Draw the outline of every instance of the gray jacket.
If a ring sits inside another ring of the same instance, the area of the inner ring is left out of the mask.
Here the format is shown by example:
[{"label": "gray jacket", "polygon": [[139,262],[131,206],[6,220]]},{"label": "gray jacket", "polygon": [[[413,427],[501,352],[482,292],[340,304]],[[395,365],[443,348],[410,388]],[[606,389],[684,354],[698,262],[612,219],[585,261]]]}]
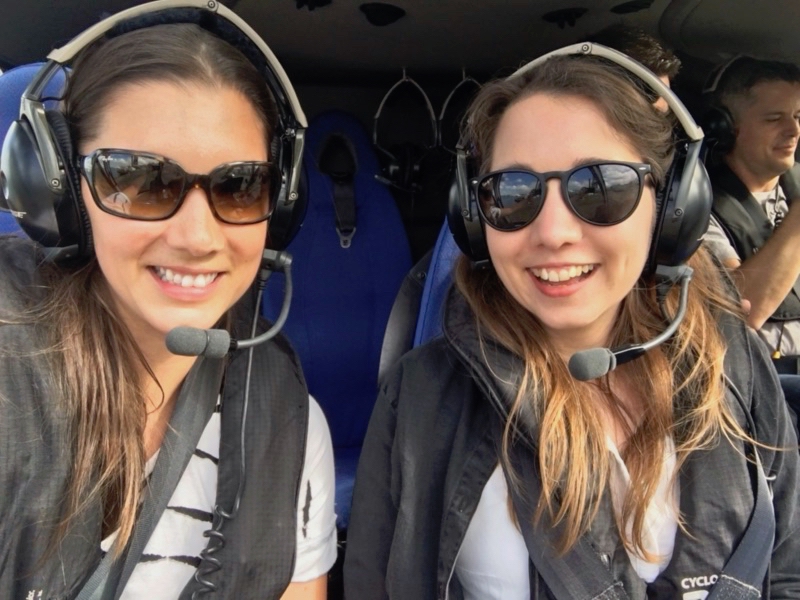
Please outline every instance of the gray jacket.
[{"label": "gray jacket", "polygon": [[[479,348],[473,318],[462,297],[454,292],[448,302],[445,319],[445,336],[406,355],[382,384],[359,464],[345,562],[345,593],[350,600],[462,598],[454,567],[457,554],[484,486],[498,462],[497,439],[501,418],[516,390],[514,381],[521,368],[516,358],[496,345]],[[681,507],[691,537],[678,532],[673,558],[666,571],[649,586],[635,575],[615,530],[610,503],[606,501],[587,538],[596,552],[607,560],[614,580],[622,582],[631,600],[679,598],[688,591],[706,590],[726,561],[747,524],[754,504],[747,464],[739,451],[723,439],[713,450],[696,453],[680,471]],[[800,487],[797,442],[774,370],[755,336],[736,321],[724,328],[731,350],[726,358],[726,372],[752,371],[752,382],[741,394],[750,402],[759,441],[788,451],[760,450],[766,473],[774,476],[773,489],[777,530],[772,557],[769,598],[800,598]],[[532,567],[531,598],[551,598],[546,585]],[[742,417],[738,402],[730,398],[732,412]]]}]

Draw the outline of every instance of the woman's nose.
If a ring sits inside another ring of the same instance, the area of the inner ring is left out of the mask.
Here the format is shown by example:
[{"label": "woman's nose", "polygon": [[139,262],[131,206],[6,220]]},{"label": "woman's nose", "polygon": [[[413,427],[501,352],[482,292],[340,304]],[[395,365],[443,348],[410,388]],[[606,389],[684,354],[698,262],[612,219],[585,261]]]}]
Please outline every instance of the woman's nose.
[{"label": "woman's nose", "polygon": [[189,190],[178,212],[170,218],[170,222],[167,231],[167,242],[174,248],[183,250],[194,256],[202,256],[219,250],[223,247],[224,239],[222,224],[213,214],[210,203],[205,191],[199,188],[194,188]]},{"label": "woman's nose", "polygon": [[554,178],[547,181],[546,193],[542,207],[539,213],[532,223],[531,234],[535,236],[537,243],[549,248],[556,249],[564,245],[574,243],[581,239],[583,222],[574,214],[563,195],[560,179]]}]

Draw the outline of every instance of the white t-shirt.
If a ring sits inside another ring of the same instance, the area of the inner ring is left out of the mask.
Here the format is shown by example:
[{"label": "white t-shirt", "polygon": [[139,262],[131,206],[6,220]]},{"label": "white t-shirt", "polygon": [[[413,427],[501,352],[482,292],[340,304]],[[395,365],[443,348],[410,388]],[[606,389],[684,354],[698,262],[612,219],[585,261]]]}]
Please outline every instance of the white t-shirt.
[{"label": "white t-shirt", "polygon": [[[788,321],[784,324],[767,321],[757,332],[771,352],[776,350],[780,340],[780,351],[785,356],[800,355],[800,321]],[[742,260],[717,219],[712,214],[707,233],[704,237],[704,245],[723,262],[730,259]],[[755,199],[764,210],[768,219],[773,226],[787,214],[789,209],[782,188],[778,187],[773,191],[751,193]],[[783,326],[783,336],[780,335]]]},{"label": "white t-shirt", "polygon": [[[212,415],[180,480],[121,596],[122,600],[150,600],[157,589],[159,598],[177,598],[200,564],[200,554],[209,541],[202,534],[211,527],[211,517],[216,495],[220,433],[220,415],[218,411]],[[335,561],[337,552],[334,501],[335,488],[332,444],[326,420],[317,402],[310,396],[308,431],[304,466],[297,510],[297,542],[295,566],[291,582],[304,582],[313,580],[328,572]],[[107,552],[116,537],[116,532],[102,541],[101,548]],[[158,453],[148,461],[147,473],[152,472]]]},{"label": "white t-shirt", "polygon": [[[529,555],[523,536],[511,517],[507,483],[499,464],[485,485],[475,512],[470,522],[456,560],[455,573],[462,587],[465,600],[530,600]],[[677,510],[679,494],[677,479],[674,486],[670,485],[676,466],[674,445],[670,439],[665,449],[664,465],[657,491],[647,509],[644,537],[647,550],[660,558],[657,562],[651,563],[629,553],[632,567],[643,580],[651,582],[666,568],[672,556],[677,528]],[[621,510],[621,501],[630,484],[629,472],[610,438],[607,442],[612,458],[610,485],[615,512]]]}]

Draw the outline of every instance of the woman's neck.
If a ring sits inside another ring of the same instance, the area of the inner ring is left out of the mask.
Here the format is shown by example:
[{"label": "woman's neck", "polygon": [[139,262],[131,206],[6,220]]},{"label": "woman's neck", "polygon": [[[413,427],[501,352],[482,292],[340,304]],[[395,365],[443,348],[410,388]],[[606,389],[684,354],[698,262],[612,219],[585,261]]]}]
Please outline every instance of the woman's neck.
[{"label": "woman's neck", "polygon": [[615,371],[609,377],[609,393],[597,387],[597,393],[603,396],[602,403],[602,417],[605,431],[618,449],[622,450],[627,442],[630,436],[640,424],[645,412],[645,403],[640,390],[637,390],[630,380],[624,373]]},{"label": "woman's neck", "polygon": [[149,459],[160,447],[174,408],[182,383],[198,357],[190,357],[178,356],[171,353],[164,346],[162,351],[158,349],[143,349],[143,353],[151,370],[152,374],[146,372],[142,374],[145,384],[144,388],[147,406],[147,417],[144,433],[145,458]]}]

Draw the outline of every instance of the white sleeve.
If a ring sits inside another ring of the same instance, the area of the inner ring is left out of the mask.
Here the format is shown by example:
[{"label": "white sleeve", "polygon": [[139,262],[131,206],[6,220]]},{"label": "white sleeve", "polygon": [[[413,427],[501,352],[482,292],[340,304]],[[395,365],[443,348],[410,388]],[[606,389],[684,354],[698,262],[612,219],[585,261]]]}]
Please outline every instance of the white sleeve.
[{"label": "white sleeve", "polygon": [[703,245],[722,262],[732,259],[741,260],[741,259],[714,215],[711,215],[708,229],[703,238]]},{"label": "white sleeve", "polygon": [[334,463],[331,439],[327,423],[321,409],[315,399],[309,396],[309,417],[305,457],[297,510],[297,538],[296,559],[292,582],[304,582],[313,580],[327,573],[335,562],[337,553],[336,520],[334,509],[335,492]]}]

